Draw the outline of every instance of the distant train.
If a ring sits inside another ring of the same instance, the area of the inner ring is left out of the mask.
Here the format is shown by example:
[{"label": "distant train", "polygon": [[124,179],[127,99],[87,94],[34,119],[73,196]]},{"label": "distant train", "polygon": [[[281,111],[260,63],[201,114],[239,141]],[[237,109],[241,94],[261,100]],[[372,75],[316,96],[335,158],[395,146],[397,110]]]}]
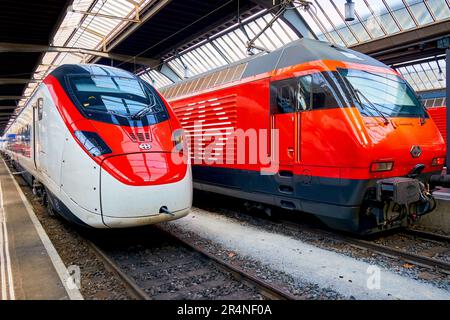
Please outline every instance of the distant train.
[{"label": "distant train", "polygon": [[[266,55],[258,55],[166,87],[159,90],[171,104],[187,134],[193,168],[194,188],[246,199],[249,203],[262,204],[268,209],[277,207],[314,214],[330,227],[358,233],[371,233],[409,224],[434,209],[435,203],[427,184],[431,175],[441,173],[445,160],[445,143],[436,126],[409,85],[398,73],[380,62],[360,53],[323,42],[302,39]],[[241,144],[237,144],[236,131],[244,132],[244,139],[240,138]],[[257,162],[253,155],[258,147]]]},{"label": "distant train", "polygon": [[425,101],[425,105],[429,114],[436,124],[444,139],[445,141],[447,137],[447,132],[446,127],[447,129],[446,112],[446,107],[445,98],[438,98],[434,99],[426,99]]},{"label": "distant train", "polygon": [[35,191],[45,199],[51,211],[57,212],[69,220],[78,224],[98,228],[116,228],[150,224],[180,218],[189,213],[192,200],[192,180],[190,167],[185,160],[176,162],[171,158],[174,153],[180,153],[174,159],[186,157],[183,153],[183,138],[180,125],[168,104],[153,87],[132,74],[119,69],[97,65],[64,65],[57,68],[46,78],[3,136],[2,150],[22,172]]}]

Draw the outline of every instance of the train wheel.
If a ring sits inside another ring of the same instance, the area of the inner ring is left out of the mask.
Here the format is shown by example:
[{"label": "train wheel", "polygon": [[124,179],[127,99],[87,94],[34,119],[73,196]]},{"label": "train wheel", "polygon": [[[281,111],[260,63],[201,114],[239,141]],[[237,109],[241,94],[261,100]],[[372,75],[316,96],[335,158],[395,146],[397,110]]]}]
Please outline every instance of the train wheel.
[{"label": "train wheel", "polygon": [[46,188],[43,196],[45,207],[46,205],[47,212],[49,216],[55,217],[57,214],[57,213],[52,202],[52,200]]}]

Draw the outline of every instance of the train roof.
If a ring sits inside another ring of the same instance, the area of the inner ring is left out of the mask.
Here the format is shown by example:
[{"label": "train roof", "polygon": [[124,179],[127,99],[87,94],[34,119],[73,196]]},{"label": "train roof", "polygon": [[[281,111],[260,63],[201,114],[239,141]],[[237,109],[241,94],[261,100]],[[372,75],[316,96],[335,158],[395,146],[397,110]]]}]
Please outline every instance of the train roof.
[{"label": "train roof", "polygon": [[[268,72],[279,69],[308,62],[320,60],[335,60],[381,67],[389,67],[379,61],[359,52],[343,47],[337,46],[327,42],[309,39],[299,39],[268,54],[261,54],[244,59],[232,64],[217,68],[207,72],[173,84],[160,89],[168,99],[191,93],[191,89],[187,92],[178,90],[169,90],[172,88],[178,87],[185,83],[189,83],[201,79],[210,79],[216,73],[218,78],[214,85],[215,86]],[[200,85],[196,85],[197,91],[207,88]],[[232,76],[224,76],[225,73],[234,75]]]},{"label": "train roof", "polygon": [[69,75],[93,75],[102,76],[100,75],[109,76],[115,76],[120,77],[135,78],[136,76],[130,72],[114,67],[96,64],[63,64],[52,71],[49,75],[53,76],[63,83],[64,76]]}]

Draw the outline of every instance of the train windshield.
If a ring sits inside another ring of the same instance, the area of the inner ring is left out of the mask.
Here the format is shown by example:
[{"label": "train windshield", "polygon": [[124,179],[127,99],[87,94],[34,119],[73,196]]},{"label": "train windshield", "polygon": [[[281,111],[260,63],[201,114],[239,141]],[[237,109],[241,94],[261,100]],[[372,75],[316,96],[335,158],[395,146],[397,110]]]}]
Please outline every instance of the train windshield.
[{"label": "train windshield", "polygon": [[88,113],[91,118],[101,113],[121,117],[130,118],[139,113],[146,117],[153,117],[166,112],[164,105],[154,89],[137,79],[125,77],[88,75],[75,76],[69,76],[68,79],[71,88],[80,109],[84,114]]},{"label": "train windshield", "polygon": [[346,86],[349,90],[354,101],[363,116],[400,117],[427,117],[427,113],[411,87],[402,79],[395,74],[374,72],[352,69],[340,69],[339,72],[343,78]]}]

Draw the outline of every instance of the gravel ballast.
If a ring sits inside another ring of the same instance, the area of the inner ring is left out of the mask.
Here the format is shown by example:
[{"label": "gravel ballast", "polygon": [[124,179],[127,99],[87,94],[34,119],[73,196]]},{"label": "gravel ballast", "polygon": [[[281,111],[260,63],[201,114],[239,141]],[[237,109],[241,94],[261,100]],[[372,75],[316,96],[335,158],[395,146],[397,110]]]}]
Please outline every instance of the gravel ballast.
[{"label": "gravel ballast", "polygon": [[[292,276],[293,280],[303,283],[306,281],[323,289],[335,291],[346,298],[367,299],[450,299],[450,292],[397,274],[387,269],[334,252],[322,249],[282,234],[272,233],[262,229],[242,224],[235,220],[200,209],[195,209],[187,218],[165,224],[169,228],[177,228],[171,232],[185,232],[196,235],[207,240],[218,244],[228,250],[266,265],[272,269]],[[367,283],[375,278],[368,278],[375,273],[380,271],[380,288],[376,289],[377,282],[372,282],[370,290]]]}]

